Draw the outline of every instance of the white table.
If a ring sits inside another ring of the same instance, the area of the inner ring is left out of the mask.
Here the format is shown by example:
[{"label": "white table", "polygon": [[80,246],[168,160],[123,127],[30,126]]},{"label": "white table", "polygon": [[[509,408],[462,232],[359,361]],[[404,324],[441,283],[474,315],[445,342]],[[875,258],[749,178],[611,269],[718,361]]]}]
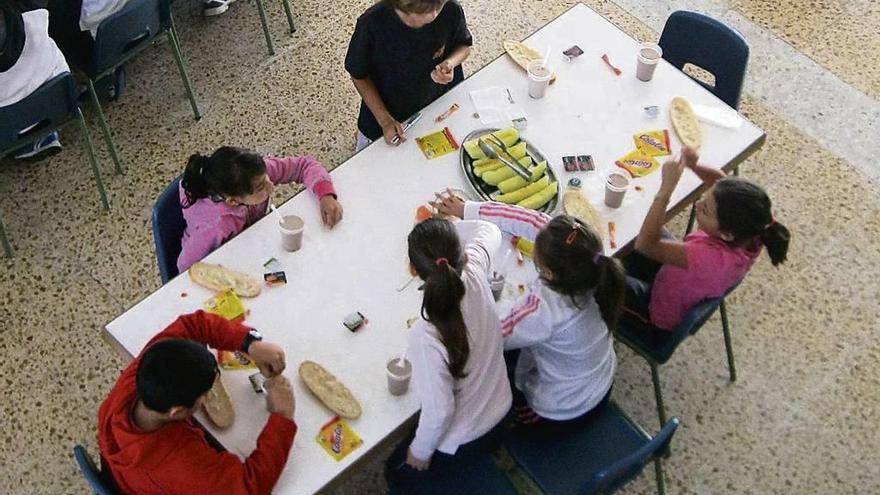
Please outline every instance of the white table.
[{"label": "white table", "polygon": [[[455,101],[463,108],[444,122],[458,139],[484,125],[474,118],[469,91],[489,86],[506,86],[528,115],[529,125],[523,135],[547,155],[562,184],[571,176],[562,170],[561,155],[592,154],[601,172],[614,166],[612,162],[633,148],[632,134],[642,130],[669,128],[668,105],[673,96],[684,96],[692,102],[718,106],[724,103],[663,61],[650,84],[634,78],[636,41],[581,3],[531,36],[526,43],[540,50],[553,46],[551,59],[559,78],[542,101],[528,98],[526,75],[505,56],[497,59],[424,110],[424,118],[409,131],[410,140],[396,149],[377,142],[349,160],[331,174],[345,209],[345,220],[331,232],[321,226],[316,200],[309,194],[300,194],[280,207],[281,212],[302,215],[307,226],[302,250],[294,254],[281,251],[276,219],[267,216],[205,259],[262,277],[262,264],[271,257],[281,260],[289,277],[287,286],[265,289],[259,297],[244,302],[251,311],[246,322],[261,331],[267,340],[284,345],[297,399],[296,419],[299,429],[289,462],[274,492],[281,494],[301,494],[317,492],[412,416],[419,409],[413,393],[396,398],[387,393],[384,363],[405,347],[406,320],[419,314],[420,296],[415,282],[402,292],[395,291],[408,279],[406,237],[412,227],[416,207],[447,186],[469,189],[455,153],[428,162],[412,139],[442,127],[432,121]],[[138,354],[148,340],[181,314],[196,310],[213,294],[197,286],[185,274],[174,279],[107,325],[105,337],[128,355]],[[363,417],[349,422],[365,444],[338,463],[314,441],[320,427],[333,416],[306,389],[297,376],[298,363],[308,359],[322,363],[352,390],[363,405]],[[237,420],[228,431],[211,431],[226,448],[243,457],[251,452],[267,417],[263,398],[252,393],[246,372],[225,372],[223,378],[236,406]],[[645,191],[630,190],[620,210],[608,210],[602,203],[602,184],[598,174],[575,174],[585,180],[584,190],[605,219],[616,221],[619,248],[632,241],[659,185],[659,172],[637,181]],[[736,131],[705,126],[704,161],[728,167],[746,157],[763,142],[764,133],[748,121]],[[683,208],[687,197],[696,193],[700,182],[687,170],[670,203]],[[353,334],[342,326],[343,317],[354,310],[365,314],[370,324]],[[566,62],[560,52],[575,43],[586,52],[572,63]],[[604,52],[625,72],[616,78],[599,58]],[[642,107],[659,104],[662,111],[658,120],[648,120]],[[606,255],[616,252],[606,246]]]}]

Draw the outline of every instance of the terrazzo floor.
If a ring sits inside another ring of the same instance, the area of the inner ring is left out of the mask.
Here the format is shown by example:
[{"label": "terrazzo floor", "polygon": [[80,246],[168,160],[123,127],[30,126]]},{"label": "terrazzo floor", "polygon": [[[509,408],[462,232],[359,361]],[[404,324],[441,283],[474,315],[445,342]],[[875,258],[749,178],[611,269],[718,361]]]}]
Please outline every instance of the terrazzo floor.
[{"label": "terrazzo floor", "polygon": [[[101,143],[91,110],[87,110],[114,209],[110,215],[102,212],[76,129],[63,132],[64,153],[33,165],[0,160],[0,208],[17,255],[0,263],[0,350],[3,356],[0,378],[5,396],[0,407],[2,492],[16,494],[88,493],[71,455],[71,446],[81,442],[95,455],[96,410],[124,363],[99,336],[102,326],[160,285],[150,230],[149,210],[160,190],[181,171],[189,153],[206,152],[222,144],[238,144],[274,154],[312,153],[332,168],[350,156],[357,98],[341,63],[355,19],[370,1],[293,1],[298,30],[290,37],[279,2],[267,2],[278,54],[268,58],[253,1],[239,0],[225,16],[203,21],[196,2],[175,2],[179,31],[205,118],[193,121],[167,44],[146,51],[128,66],[129,87],[122,100],[104,106],[128,173],[116,176]],[[774,101],[754,96],[747,87],[741,111],[768,133],[767,144],[741,167],[745,175],[764,185],[774,200],[776,215],[796,235],[788,263],[776,269],[764,258],[728,302],[740,379],[729,384],[719,322],[714,319],[661,369],[668,412],[683,418],[671,458],[665,463],[669,493],[823,493],[880,493],[880,343],[877,325],[880,254],[880,189],[876,180],[781,113]],[[729,6],[810,57],[876,105],[878,94],[877,48],[880,13],[872,1],[777,2],[736,0]],[[572,5],[560,0],[464,1],[477,45],[465,69],[470,74],[502,52],[501,40],[523,38]],[[651,430],[657,428],[649,368],[639,357],[621,347],[614,398]],[[592,0],[584,2],[640,40],[659,36],[634,13],[611,2]],[[383,492],[380,453],[334,492],[350,494]],[[654,479],[649,471],[622,493],[652,493]],[[280,200],[296,192],[285,186],[276,192]]]}]

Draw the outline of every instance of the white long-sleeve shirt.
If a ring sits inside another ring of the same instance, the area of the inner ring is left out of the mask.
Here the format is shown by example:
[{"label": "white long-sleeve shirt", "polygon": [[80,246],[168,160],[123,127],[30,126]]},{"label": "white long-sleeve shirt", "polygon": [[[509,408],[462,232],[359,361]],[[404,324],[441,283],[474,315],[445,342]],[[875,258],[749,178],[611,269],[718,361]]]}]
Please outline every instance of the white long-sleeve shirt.
[{"label": "white long-sleeve shirt", "polygon": [[63,55],[48,33],[48,11],[43,8],[22,13],[25,36],[25,42],[19,58],[9,70],[0,73],[0,107],[8,106],[18,102],[31,94],[47,81],[58,75],[70,70]]},{"label": "white long-sleeve shirt", "polygon": [[474,235],[465,244],[467,262],[461,273],[466,293],[461,303],[461,309],[467,330],[470,353],[464,369],[466,377],[455,380],[448,370],[448,354],[435,327],[425,320],[420,320],[412,329],[408,344],[407,355],[413,366],[413,387],[421,403],[421,413],[415,437],[410,446],[411,453],[418,459],[429,460],[436,449],[452,456],[461,445],[476,439],[488,432],[502,420],[511,407],[512,396],[505,366],[499,316],[495,310],[494,301],[487,279],[491,256],[495,254],[501,243],[501,234],[496,226],[485,222],[463,222],[458,222],[459,232],[469,231]]},{"label": "white long-sleeve shirt", "polygon": [[129,0],[83,0],[81,10],[81,14],[79,24],[82,31],[89,31],[93,37],[95,37],[99,26],[102,21],[119,11],[126,5]]},{"label": "white long-sleeve shirt", "polygon": [[[542,417],[555,420],[573,419],[593,409],[611,388],[616,367],[616,359],[611,336],[592,293],[574,303],[570,297],[556,292],[539,279],[515,303],[509,314],[501,322],[505,349],[521,349],[516,371],[516,387],[524,393],[531,408]],[[551,219],[548,215],[519,207],[493,202],[466,202],[464,219],[477,219],[489,221],[499,226],[502,231],[534,241],[538,233]]]}]

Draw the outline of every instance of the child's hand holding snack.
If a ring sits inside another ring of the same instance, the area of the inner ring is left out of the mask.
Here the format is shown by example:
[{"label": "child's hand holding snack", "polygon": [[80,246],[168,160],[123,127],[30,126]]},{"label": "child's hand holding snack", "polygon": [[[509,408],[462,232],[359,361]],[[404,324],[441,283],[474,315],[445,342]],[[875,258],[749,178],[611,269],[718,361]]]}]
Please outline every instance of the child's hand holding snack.
[{"label": "child's hand holding snack", "polygon": [[698,164],[699,156],[696,150],[690,147],[685,146],[682,150],[681,155],[681,159],[686,167],[693,170]]},{"label": "child's hand holding snack", "polygon": [[445,193],[435,193],[436,199],[433,204],[440,216],[450,216],[458,218],[463,218],[464,214],[464,200],[456,195],[451,190],[447,189]]},{"label": "child's hand holding snack", "polygon": [[333,195],[327,194],[320,199],[320,203],[321,217],[324,224],[328,227],[332,229],[336,224],[340,222],[343,216],[343,207]]},{"label": "child's hand holding snack", "polygon": [[678,157],[680,158],[670,160],[665,163],[662,168],[662,180],[660,188],[657,194],[658,197],[664,197],[668,201],[675,189],[681,177],[685,164],[685,157]]},{"label": "child's hand holding snack", "polygon": [[452,82],[454,74],[453,73],[454,66],[447,60],[445,60],[437,65],[431,74],[432,80],[436,83],[445,85]]},{"label": "child's hand holding snack", "polygon": [[295,399],[293,389],[291,383],[286,377],[281,375],[267,379],[264,386],[266,390],[267,409],[271,413],[278,414],[289,419],[293,420],[295,412]]},{"label": "child's hand holding snack", "polygon": [[[396,146],[405,141],[406,141],[405,131],[404,130],[402,124],[392,117],[391,118],[390,113],[386,119],[379,121],[383,134],[384,139],[387,144]],[[399,139],[395,144],[394,140],[395,138]]]},{"label": "child's hand holding snack", "polygon": [[285,368],[285,355],[283,349],[278,345],[262,341],[255,341],[250,344],[247,352],[264,376],[270,378],[280,374]]}]

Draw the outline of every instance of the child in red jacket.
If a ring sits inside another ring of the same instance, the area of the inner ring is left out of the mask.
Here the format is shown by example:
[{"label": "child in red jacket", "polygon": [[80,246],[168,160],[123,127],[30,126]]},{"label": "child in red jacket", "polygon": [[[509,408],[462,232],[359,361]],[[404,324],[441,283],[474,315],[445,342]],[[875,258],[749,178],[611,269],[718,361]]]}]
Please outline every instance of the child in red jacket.
[{"label": "child in red jacket", "polygon": [[[180,317],[152,340],[123,373],[100,408],[98,437],[104,471],[109,473],[122,493],[138,495],[216,493],[235,495],[269,494],[284,468],[297,428],[293,420],[295,405],[292,387],[287,379],[280,375],[285,366],[283,350],[276,345],[263,342],[256,331],[212,314],[199,311]],[[243,463],[232,453],[217,450],[206,441],[205,433],[192,419],[219,374],[216,360],[204,345],[223,350],[241,350],[247,352],[266,377],[267,406],[271,414],[257,441],[257,447]]]}]

